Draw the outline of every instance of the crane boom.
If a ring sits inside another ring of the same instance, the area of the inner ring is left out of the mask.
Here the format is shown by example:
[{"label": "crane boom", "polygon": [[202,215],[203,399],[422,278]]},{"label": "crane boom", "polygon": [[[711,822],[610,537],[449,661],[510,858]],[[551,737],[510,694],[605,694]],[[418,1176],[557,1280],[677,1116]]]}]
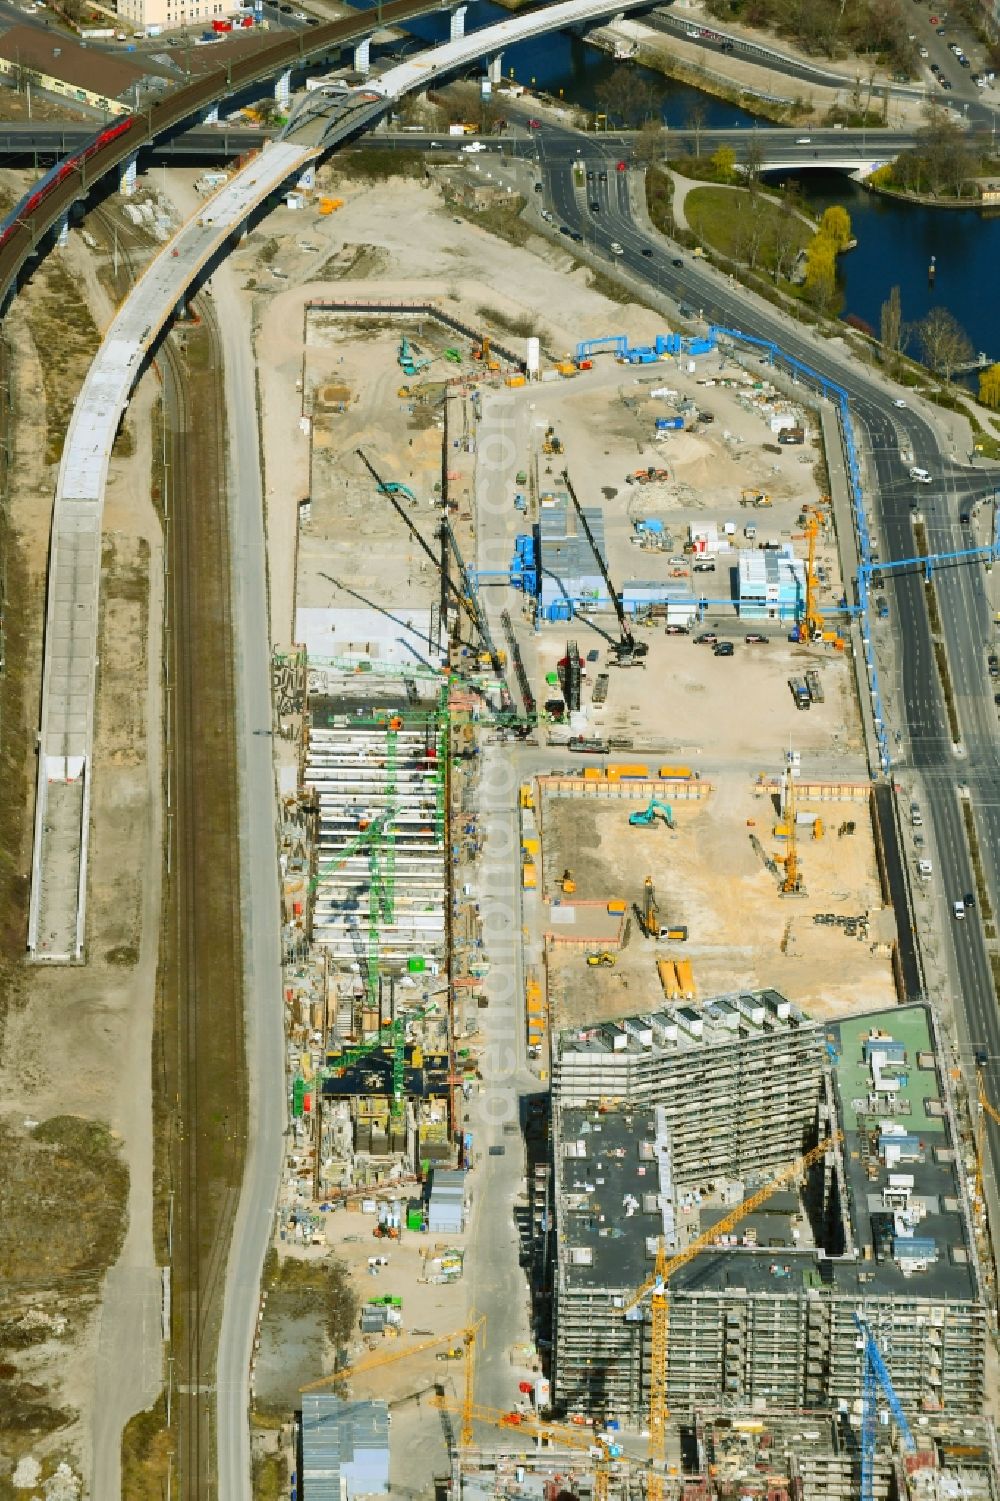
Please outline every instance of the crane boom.
[{"label": "crane boom", "polygon": [[980,1113],[977,1125],[975,1142],[976,1168],[975,1182],[977,1203],[984,1209],[983,1183],[983,1153],[985,1145],[986,1120],[988,1116],[996,1125],[1000,1126],[1000,1114],[987,1097],[984,1076],[981,1068],[977,1068],[977,1096]]},{"label": "crane boom", "polygon": [[564,468],[561,475],[589,545],[597,563],[617,616],[621,637],[616,651],[620,661],[643,657],[648,653],[648,644],[636,642],[620,598],[613,585],[606,562],[597,544],[589,523],[570,480],[568,473]]},{"label": "crane boom", "polygon": [[485,1323],[485,1315],[473,1324],[420,1342],[402,1349],[395,1349],[370,1356],[302,1386],[300,1392],[316,1390],[368,1372],[447,1343],[448,1344],[461,1339],[466,1347],[466,1357],[479,1331]]},{"label": "crane boom", "polygon": [[727,1233],[768,1199],[782,1186],[800,1176],[834,1145],[842,1140],[843,1133],[838,1130],[776,1174],[768,1183],[740,1203],[734,1210],[703,1232],[682,1251],[672,1258],[664,1259],[663,1265],[654,1270],[624,1306],[623,1312],[629,1312],[657,1287],[659,1281],[666,1281],[678,1270],[715,1243],[719,1235]]},{"label": "crane boom", "polygon": [[854,1321],[864,1342],[862,1436],[861,1501],[874,1501],[874,1467],[876,1448],[878,1390],[880,1386],[899,1430],[901,1442],[906,1449],[912,1452],[916,1446],[909,1424],[894,1388],[889,1372],[870,1327],[856,1311]]},{"label": "crane boom", "polygon": [[647,1488],[647,1501],[663,1501],[666,1448],[669,1307],[667,1285],[670,1277],[761,1205],[782,1185],[799,1176],[834,1144],[842,1139],[842,1132],[836,1131],[783,1170],[713,1226],[701,1234],[682,1251],[668,1259],[662,1239],[659,1244],[654,1270],[621,1310],[626,1315],[649,1294],[651,1298],[651,1360],[649,1390],[649,1454],[650,1470]]},{"label": "crane boom", "polygon": [[[593,1501],[607,1501],[609,1489],[609,1473],[611,1461],[623,1458],[609,1440],[600,1435],[593,1434],[586,1436],[580,1429],[564,1424],[544,1421],[536,1416],[527,1417],[516,1411],[508,1411],[472,1404],[467,1411],[470,1419],[469,1442],[472,1422],[509,1430],[513,1429],[542,1443],[547,1441],[569,1449],[589,1453],[595,1462]],[[458,1403],[446,1397],[436,1395],[432,1404],[442,1411],[455,1412],[461,1410]],[[635,1463],[642,1467],[646,1461],[626,1459],[624,1463]],[[463,1440],[463,1447],[467,1447],[467,1442]]]}]

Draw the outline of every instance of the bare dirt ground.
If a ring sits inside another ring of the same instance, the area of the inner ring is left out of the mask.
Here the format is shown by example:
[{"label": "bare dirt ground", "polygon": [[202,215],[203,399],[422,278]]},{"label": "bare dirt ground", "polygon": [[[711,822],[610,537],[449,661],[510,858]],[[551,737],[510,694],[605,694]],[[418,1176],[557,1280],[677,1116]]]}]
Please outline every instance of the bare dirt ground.
[{"label": "bare dirt ground", "polygon": [[[438,499],[441,475],[441,414],[434,406],[405,404],[396,393],[406,381],[396,360],[401,332],[386,322],[338,318],[320,313],[309,318],[307,357],[307,389],[312,408],[311,516],[301,529],[296,587],[299,606],[361,607],[361,602],[329,582],[331,576],[381,603],[429,607],[439,595],[436,572],[387,499],[381,496],[355,451],[361,447],[386,482],[404,484],[417,499],[400,498],[418,527],[430,540],[429,514]],[[439,356],[444,345],[443,330],[420,330],[419,345],[425,357]]]},{"label": "bare dirt ground", "polygon": [[[23,1122],[67,1115],[109,1124],[132,1193],[107,1191],[119,1214],[116,1236],[95,1249],[87,1267],[99,1274],[127,1234],[125,1259],[151,1259],[151,1199],[150,1042],[158,933],[159,849],[159,670],[157,641],[162,569],[159,526],[150,497],[150,428],[155,378],[147,376],[112,468],[106,517],[88,913],[88,964],[80,969],[46,969],[15,962],[16,1004],[8,1017],[0,1066],[0,1089],[24,1151],[31,1130]],[[19,737],[23,756],[23,800],[19,809],[21,869],[29,871],[44,592],[55,465],[65,422],[98,336],[83,302],[66,309],[75,337],[49,340],[54,288],[63,300],[68,275],[89,294],[94,322],[103,326],[110,315],[77,241],[67,251],[52,255],[14,305],[7,327],[16,351],[17,459],[9,502],[12,534],[23,592],[17,603],[25,630],[23,723],[4,721],[4,737]],[[64,1315],[57,1359],[51,1350],[39,1366],[31,1349],[13,1359],[21,1379],[32,1379],[67,1415],[67,1425],[48,1439],[24,1422],[15,1437],[0,1429],[0,1453],[33,1453],[49,1469],[62,1457],[89,1475],[89,1404],[94,1392],[99,1284],[88,1283],[82,1300],[68,1295],[60,1280],[75,1266],[76,1223],[69,1217],[62,1240],[55,1230],[38,1292]],[[13,1194],[4,1214],[32,1218],[30,1195]],[[23,956],[25,911],[9,917]],[[47,369],[39,364],[39,347],[54,353]]]},{"label": "bare dirt ground", "polygon": [[[310,441],[302,429],[303,303],[323,295],[433,298],[471,327],[483,326],[509,344],[520,342],[485,324],[480,309],[494,309],[505,319],[528,317],[546,346],[560,352],[574,348],[577,339],[618,327],[634,338],[658,332],[662,324],[645,310],[614,304],[587,286],[588,275],[563,248],[531,236],[528,255],[481,228],[444,212],[438,189],[404,179],[373,187],[337,182],[345,206],[326,218],[314,211],[277,210],[264,230],[252,235],[233,261],[252,285],[264,424],[273,630],[278,641],[291,634],[298,500],[310,493]],[[397,416],[413,421],[394,393],[406,381],[394,359],[400,332],[389,325],[367,348],[362,339],[339,333],[327,380],[311,346],[307,360],[317,388],[342,382],[350,391],[347,418],[330,416],[330,466],[355,429],[373,443],[370,457],[384,461],[390,479],[406,480],[413,440],[416,476],[435,436],[421,416],[403,429],[398,449],[392,440]],[[326,414],[317,412],[318,473],[323,473]],[[286,291],[272,278],[274,267],[301,284]],[[424,343],[462,343],[426,329]],[[437,362],[426,374],[436,380],[454,369]],[[267,268],[260,263],[260,251],[273,246]],[[374,413],[389,426],[384,438],[375,423]],[[368,514],[364,526],[383,524]],[[403,562],[405,546],[392,551]]]},{"label": "bare dirt ground", "polygon": [[[543,852],[546,882],[554,882],[568,866],[576,879],[578,900],[625,900],[641,906],[644,878],[653,877],[662,923],[688,927],[687,943],[664,944],[644,939],[633,920],[629,944],[612,969],[587,967],[586,949],[552,948],[549,955],[550,1008],[556,1025],[571,1025],[658,1007],[664,1000],[655,965],[657,956],[690,959],[700,998],[735,990],[773,987],[814,1015],[836,1016],[895,1002],[889,959],[884,943],[893,933],[891,909],[883,912],[866,803],[802,803],[800,811],[821,812],[826,834],[816,841],[804,830],[798,842],[806,896],[785,898],[749,841],[752,832],[770,856],[787,848],[772,836],[777,819],[769,797],[755,796],[751,780],[732,775],[705,802],[673,804],[675,827],[632,828],[627,818],[642,802],[552,799],[547,803]],[[814,924],[813,913],[872,914],[868,942],[846,937],[841,927]],[[840,836],[837,829],[846,821],[855,821],[856,834]]]},{"label": "bare dirt ground", "polygon": [[[401,1298],[403,1321],[399,1335],[361,1337],[356,1316],[340,1344],[349,1362],[384,1359],[370,1374],[353,1376],[346,1388],[354,1399],[375,1398],[390,1403],[393,1428],[391,1484],[394,1492],[420,1497],[431,1493],[433,1477],[447,1470],[446,1424],[459,1422],[457,1415],[440,1413],[430,1405],[435,1387],[442,1386],[450,1403],[461,1401],[465,1361],[437,1359],[453,1346],[445,1338],[428,1350],[393,1360],[400,1351],[454,1332],[457,1347],[468,1317],[466,1284],[428,1285],[426,1256],[433,1256],[436,1247],[465,1247],[465,1234],[446,1240],[428,1235],[405,1234],[401,1242],[383,1242],[372,1237],[373,1216],[343,1211],[327,1216],[327,1240],[359,1304],[390,1294]],[[332,1368],[334,1351],[328,1331],[330,1251],[288,1254],[284,1271],[273,1278],[262,1329],[261,1345],[255,1377],[255,1399],[261,1413],[285,1414],[297,1405],[299,1388]],[[386,1256],[389,1262],[373,1276],[368,1267],[368,1257]]]}]

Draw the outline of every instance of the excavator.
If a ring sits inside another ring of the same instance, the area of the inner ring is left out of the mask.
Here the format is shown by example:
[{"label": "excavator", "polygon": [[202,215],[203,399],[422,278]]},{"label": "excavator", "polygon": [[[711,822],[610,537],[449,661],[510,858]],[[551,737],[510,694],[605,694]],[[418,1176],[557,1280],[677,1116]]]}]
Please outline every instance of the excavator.
[{"label": "excavator", "polygon": [[646,666],[643,660],[648,653],[648,643],[636,641],[620,598],[614,587],[604,558],[597,545],[591,528],[573,487],[567,471],[563,470],[562,477],[583,531],[597,563],[616,614],[620,631],[619,642],[610,641],[614,665],[621,667]]},{"label": "excavator", "polygon": [[658,816],[662,819],[667,828],[671,829],[675,828],[671,806],[653,797],[646,809],[632,813],[629,817],[629,825],[635,827],[647,827],[655,824]]}]

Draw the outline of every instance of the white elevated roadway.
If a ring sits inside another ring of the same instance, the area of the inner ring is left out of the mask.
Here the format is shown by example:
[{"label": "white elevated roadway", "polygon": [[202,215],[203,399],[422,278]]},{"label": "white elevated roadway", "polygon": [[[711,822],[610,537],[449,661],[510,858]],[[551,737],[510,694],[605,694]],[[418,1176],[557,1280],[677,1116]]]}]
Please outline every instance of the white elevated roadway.
[{"label": "white elevated roadway", "polygon": [[[258,206],[322,152],[381,117],[390,100],[480,57],[494,58],[514,41],[646,4],[649,0],[563,0],[543,10],[487,28],[416,57],[360,92],[327,101],[325,120],[311,107],[289,126],[295,134],[271,143],[200,209],[153,261],[115,317],[81,389],[68,430],[57,482],[52,522],[28,935],[28,951],[36,961],[80,963],[85,951],[88,834],[92,776],[103,505],[113,443],[133,389],[160,334],[203,274]],[[236,612],[249,638],[238,642],[242,812],[250,796],[255,808],[245,842],[247,860],[273,880],[248,879],[244,927],[251,937],[247,958],[248,1053],[254,1104],[245,1177],[230,1251],[217,1369],[218,1494],[223,1501],[242,1501],[250,1494],[249,1383],[260,1273],[271,1232],[286,1108],[281,1036],[277,876],[266,740],[251,740],[249,725],[269,722],[267,625],[259,473],[241,473],[238,455],[232,476],[242,517],[237,523],[237,590],[245,607]],[[248,413],[254,408],[246,375],[250,352],[227,343],[227,396]],[[111,1300],[104,1309],[105,1320],[125,1335],[130,1311]],[[93,1438],[102,1447],[117,1439],[97,1426]],[[95,1473],[108,1472],[107,1455],[94,1455]]]},{"label": "white elevated roadway", "polygon": [[440,45],[400,64],[369,83],[367,87],[389,99],[396,99],[480,58],[498,58],[506,46],[558,29],[565,28],[612,15],[623,16],[627,10],[650,6],[650,0],[558,0],[537,11],[473,31],[461,38]]},{"label": "white elevated roadway", "polygon": [[257,205],[318,153],[316,147],[274,142],[216,194],[153,261],[115,318],[89,371],[74,408],[60,465],[52,520],[28,947],[35,959],[66,962],[82,959],[85,931],[88,832],[97,651],[103,502],[112,446],[132,390],[161,331],[207,265]]}]

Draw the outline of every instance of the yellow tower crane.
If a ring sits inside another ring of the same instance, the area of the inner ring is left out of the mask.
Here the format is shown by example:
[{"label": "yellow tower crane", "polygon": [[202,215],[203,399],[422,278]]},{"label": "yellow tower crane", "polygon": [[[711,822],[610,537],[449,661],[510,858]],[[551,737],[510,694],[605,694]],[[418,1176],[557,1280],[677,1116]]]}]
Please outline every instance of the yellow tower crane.
[{"label": "yellow tower crane", "polygon": [[664,1501],[664,1467],[666,1456],[666,1421],[669,1414],[667,1396],[669,1312],[668,1308],[667,1283],[674,1273],[717,1242],[718,1237],[732,1229],[786,1184],[801,1177],[810,1166],[822,1158],[831,1147],[842,1139],[842,1132],[837,1131],[781,1171],[766,1185],[746,1199],[733,1211],[700,1235],[681,1252],[668,1259],[661,1239],[654,1269],[624,1306],[623,1313],[627,1314],[649,1295],[651,1308],[651,1364],[649,1384],[649,1451],[650,1469],[646,1501]]},{"label": "yellow tower crane", "polygon": [[360,1375],[444,1344],[450,1346],[461,1340],[465,1361],[464,1384],[464,1399],[461,1405],[462,1417],[462,1443],[465,1448],[471,1442],[474,1389],[474,1362],[476,1339],[486,1321],[484,1316],[464,1328],[431,1338],[405,1348],[378,1353],[301,1387],[300,1392],[316,1390]]}]

